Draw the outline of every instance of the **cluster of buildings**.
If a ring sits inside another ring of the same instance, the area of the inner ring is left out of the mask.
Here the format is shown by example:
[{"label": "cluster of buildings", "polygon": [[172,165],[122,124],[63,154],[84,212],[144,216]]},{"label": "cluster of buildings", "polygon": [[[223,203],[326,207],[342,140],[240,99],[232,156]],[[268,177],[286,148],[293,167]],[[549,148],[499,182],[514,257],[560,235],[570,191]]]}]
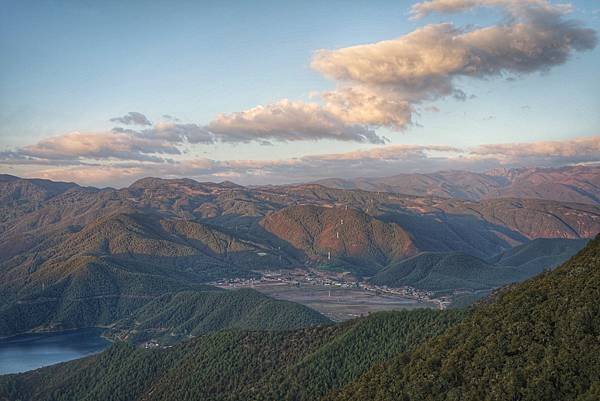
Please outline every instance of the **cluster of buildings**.
[{"label": "cluster of buildings", "polygon": [[411,299],[426,303],[431,303],[436,304],[439,309],[445,309],[451,302],[451,297],[436,297],[434,293],[406,286],[396,288],[392,287],[375,285],[365,281],[357,280],[348,273],[335,272],[313,269],[291,269],[287,270],[267,271],[259,272],[260,276],[257,278],[241,278],[223,279],[210,284],[224,288],[248,288],[272,285],[286,285],[291,286],[312,285],[326,287],[348,289],[360,289],[380,295],[388,295]]}]

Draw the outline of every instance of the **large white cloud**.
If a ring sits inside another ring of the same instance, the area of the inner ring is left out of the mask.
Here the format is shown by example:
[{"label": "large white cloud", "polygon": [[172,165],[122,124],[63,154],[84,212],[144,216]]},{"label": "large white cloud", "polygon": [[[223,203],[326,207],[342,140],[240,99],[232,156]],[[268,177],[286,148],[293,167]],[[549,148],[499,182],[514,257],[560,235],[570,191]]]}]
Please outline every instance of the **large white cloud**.
[{"label": "large white cloud", "polygon": [[349,141],[377,143],[385,142],[371,130],[364,126],[347,124],[338,116],[316,104],[284,99],[278,102],[264,106],[258,106],[251,109],[230,114],[221,114],[206,127],[211,132],[224,142],[235,142],[268,141],[272,140],[287,141],[330,139]]},{"label": "large white cloud", "polygon": [[597,45],[596,31],[584,27],[580,22],[567,18],[572,7],[543,0],[432,0],[418,3],[411,8],[412,17],[418,19],[433,13],[461,12],[476,7],[497,7],[504,11],[505,17],[500,24],[485,27],[461,28],[451,23],[429,24],[396,39],[332,50],[317,50],[311,62],[312,68],[335,82],[337,89],[321,93],[321,103],[308,103],[285,100],[226,115],[220,115],[206,127],[224,141],[277,140],[287,141],[324,138],[365,142],[377,142],[381,139],[371,131],[382,126],[401,131],[413,122],[413,113],[422,103],[446,96],[453,96],[458,99],[466,99],[466,95],[456,84],[458,78],[486,78],[508,74],[512,76],[544,71],[566,62],[574,52],[590,50]]},{"label": "large white cloud", "polygon": [[[544,0],[434,0],[416,4],[412,9],[414,16],[422,17],[432,12],[462,11],[477,6],[499,6],[506,10],[508,16],[504,23],[487,27],[466,29],[457,27],[451,23],[431,24],[395,39],[333,50],[320,50],[316,52],[311,64],[313,68],[339,83],[339,89],[324,94],[326,107],[347,122],[386,126],[401,129],[411,122],[411,114],[415,106],[425,101],[462,92],[456,85],[456,78],[486,78],[506,74],[517,75],[549,70],[551,67],[565,63],[574,52],[593,49],[597,44],[596,32],[566,18],[569,7],[551,4]],[[367,101],[357,101],[357,94],[368,93]]]}]

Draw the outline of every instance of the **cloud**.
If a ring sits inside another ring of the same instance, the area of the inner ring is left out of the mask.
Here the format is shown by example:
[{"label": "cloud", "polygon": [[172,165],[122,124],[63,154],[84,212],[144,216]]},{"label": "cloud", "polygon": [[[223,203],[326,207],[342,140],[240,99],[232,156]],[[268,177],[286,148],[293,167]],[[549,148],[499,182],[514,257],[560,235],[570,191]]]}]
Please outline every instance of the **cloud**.
[{"label": "cloud", "polygon": [[223,142],[243,142],[272,140],[283,141],[317,140],[322,139],[376,143],[384,143],[384,139],[376,135],[375,132],[363,126],[347,124],[344,119],[317,104],[284,99],[278,102],[230,114],[220,114],[205,128]]},{"label": "cloud", "polygon": [[416,3],[411,8],[411,19],[420,19],[434,13],[445,13],[443,14],[464,12],[477,7],[501,7],[505,9],[512,15],[523,15],[530,11],[538,13],[542,12],[550,14],[563,14],[572,11],[571,5],[567,4],[552,4],[545,0],[432,0]]},{"label": "cloud", "polygon": [[215,137],[207,128],[193,123],[158,122],[151,128],[143,130],[137,133],[139,137],[162,140],[176,144],[188,143],[193,144],[211,144],[215,142]]},{"label": "cloud", "polygon": [[385,127],[398,131],[414,124],[413,114],[422,103],[449,96],[461,102],[474,98],[456,85],[463,78],[484,79],[503,76],[511,79],[526,74],[546,71],[555,66],[565,63],[573,53],[593,49],[597,43],[596,32],[567,17],[572,7],[543,0],[432,0],[416,3],[411,9],[412,18],[419,19],[433,13],[449,13],[462,12],[478,7],[496,7],[503,11],[505,17],[500,23],[484,27],[458,27],[451,23],[429,24],[394,39],[331,50],[323,49],[316,51],[311,61],[311,68],[335,82],[336,88],[319,94],[314,102],[283,100],[228,114],[220,114],[207,125],[185,124],[169,115],[162,116],[166,121],[153,125],[142,113],[132,112],[111,121],[148,127],[140,132],[140,136],[158,138],[175,143],[208,144],[217,142],[270,144],[274,141],[293,141],[326,139],[367,143],[384,143],[386,139],[376,134],[375,129]]},{"label": "cloud", "polygon": [[366,126],[386,126],[400,129],[411,123],[411,118],[413,110],[412,104],[399,94],[392,91],[388,91],[384,88],[377,88],[365,86],[340,88],[337,90],[323,93],[322,97],[325,104],[324,109],[347,124],[360,124]]},{"label": "cloud", "polygon": [[526,143],[494,144],[481,145],[470,149],[470,154],[476,157],[492,157],[501,161],[506,164],[527,165],[561,165],[579,163],[596,162],[600,161],[600,136],[592,136],[590,137],[583,137],[562,141],[542,141]]},{"label": "cloud", "polygon": [[319,104],[285,100],[226,115],[220,115],[206,127],[222,142],[242,142],[272,140],[290,141],[310,139],[335,139],[349,141],[378,143],[383,139],[372,131],[380,126],[400,131],[413,124],[412,116],[419,104],[450,96],[459,101],[475,98],[456,86],[461,78],[484,79],[509,75],[511,79],[526,74],[546,71],[555,66],[565,63],[574,52],[590,50],[597,45],[596,32],[567,17],[572,8],[568,5],[552,4],[545,0],[433,0],[417,3],[411,9],[412,18],[419,19],[433,13],[463,12],[476,7],[496,7],[504,11],[505,17],[502,22],[492,26],[461,28],[451,23],[429,24],[394,39],[332,50],[322,49],[315,52],[311,62],[311,68],[337,83],[336,88],[319,94]]},{"label": "cloud", "polygon": [[[458,100],[465,100],[469,97],[455,84],[458,78],[486,78],[508,74],[519,75],[543,71],[564,63],[573,52],[591,50],[597,45],[596,31],[583,27],[578,21],[565,19],[570,8],[562,5],[553,5],[544,0],[436,0],[416,4],[412,9],[414,17],[422,17],[432,12],[457,12],[480,6],[500,6],[508,15],[506,22],[488,27],[467,29],[456,27],[452,23],[430,24],[396,39],[332,50],[320,50],[315,53],[311,64],[312,68],[338,83],[338,89],[323,95],[326,106],[345,121],[402,129],[411,122],[410,116],[415,104],[451,95]],[[368,93],[365,112],[360,114],[360,102],[356,102],[357,93]]]},{"label": "cloud", "polygon": [[179,122],[180,120],[180,119],[171,115],[167,114],[163,114],[162,117],[166,120],[175,122]]},{"label": "cloud", "polygon": [[87,159],[115,159],[145,161],[161,161],[161,158],[154,156],[155,154],[166,155],[175,155],[180,154],[179,149],[168,142],[155,140],[151,138],[144,138],[124,132],[89,133],[73,132],[44,139],[33,145],[24,146],[16,151],[5,154],[5,156],[12,156],[17,159],[30,159],[56,161],[67,161]]},{"label": "cloud", "polygon": [[[460,148],[443,145],[389,145],[342,153],[308,155],[296,158],[265,160],[216,160],[204,158],[176,160],[170,163],[145,161],[118,161],[108,164],[90,164],[75,160],[69,163],[61,162],[60,166],[45,163],[35,166],[30,163],[22,164],[12,163],[21,170],[15,172],[25,175],[61,180],[69,180],[89,185],[106,186],[125,186],[137,179],[149,176],[176,178],[186,177],[204,181],[220,181],[226,178],[244,184],[278,184],[294,182],[305,182],[329,177],[351,178],[369,176],[387,176],[402,173],[429,173],[442,170],[453,170],[486,171],[500,167],[557,167],[572,164],[600,162],[600,135],[559,141],[542,141],[526,143],[487,144],[468,148]],[[0,165],[5,163],[0,154]]]},{"label": "cloud", "polygon": [[138,112],[130,112],[124,116],[111,118],[110,121],[127,125],[151,126],[152,124],[146,116]]}]

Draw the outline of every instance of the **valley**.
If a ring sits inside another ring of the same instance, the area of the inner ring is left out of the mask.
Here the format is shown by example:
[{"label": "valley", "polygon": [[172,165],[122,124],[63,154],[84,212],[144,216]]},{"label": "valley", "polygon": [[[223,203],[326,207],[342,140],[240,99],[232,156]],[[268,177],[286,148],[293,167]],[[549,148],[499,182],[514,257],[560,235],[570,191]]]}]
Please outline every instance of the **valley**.
[{"label": "valley", "polygon": [[[263,283],[257,288],[284,300],[301,301],[339,320],[383,309],[450,306],[455,293],[459,294],[462,302],[497,287],[527,278],[561,263],[585,245],[585,240],[600,231],[600,206],[535,199],[498,199],[475,201],[329,188],[313,184],[259,187],[245,187],[230,183],[203,183],[188,179],[168,180],[148,177],[122,189],[80,187],[75,184],[23,179],[6,175],[0,176],[0,293],[0,335],[11,335],[41,329],[59,330],[93,326],[110,326],[156,301],[181,292],[219,292],[213,283],[236,281],[249,286],[274,270],[286,276],[300,270],[303,283],[299,288],[291,277],[287,287]],[[310,274],[325,278],[318,292]],[[331,299],[328,290],[331,284],[342,289]]]}]

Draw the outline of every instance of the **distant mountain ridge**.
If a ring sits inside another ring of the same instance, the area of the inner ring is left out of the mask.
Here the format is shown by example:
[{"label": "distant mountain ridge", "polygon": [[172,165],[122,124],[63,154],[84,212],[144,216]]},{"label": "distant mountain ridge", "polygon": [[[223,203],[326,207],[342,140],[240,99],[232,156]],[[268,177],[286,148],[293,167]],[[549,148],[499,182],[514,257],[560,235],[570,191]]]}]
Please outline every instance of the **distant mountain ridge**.
[{"label": "distant mountain ridge", "polygon": [[424,174],[408,173],[385,177],[377,177],[346,179],[334,178],[319,180],[314,183],[333,188],[348,189],[357,189],[395,193],[419,196],[432,196],[477,201],[485,199],[508,198],[529,198],[581,203],[596,205],[600,204],[600,166],[567,166],[558,168],[532,168],[498,169],[483,173],[476,173],[468,171],[445,171]]}]

